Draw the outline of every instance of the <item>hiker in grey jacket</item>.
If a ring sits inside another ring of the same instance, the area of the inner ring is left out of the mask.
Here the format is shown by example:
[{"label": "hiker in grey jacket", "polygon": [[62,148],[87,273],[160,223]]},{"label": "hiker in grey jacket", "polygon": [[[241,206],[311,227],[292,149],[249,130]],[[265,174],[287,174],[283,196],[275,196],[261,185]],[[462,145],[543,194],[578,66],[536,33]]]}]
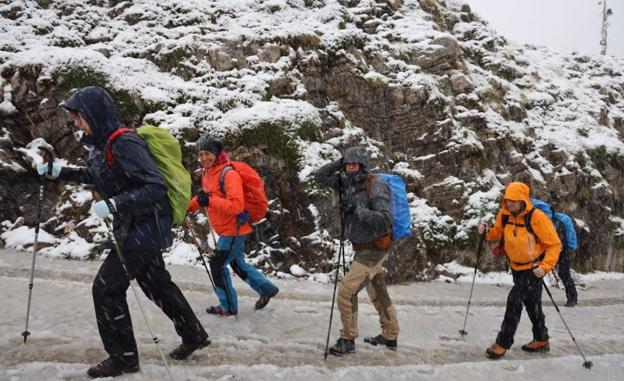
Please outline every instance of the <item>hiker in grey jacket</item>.
[{"label": "hiker in grey jacket", "polygon": [[319,169],[316,174],[317,181],[334,189],[340,196],[341,216],[345,224],[345,235],[351,242],[356,253],[350,269],[341,282],[338,294],[338,307],[340,311],[342,324],[341,336],[336,345],[330,348],[330,353],[338,356],[355,351],[354,340],[358,335],[357,320],[357,294],[365,286],[371,300],[380,316],[381,334],[375,337],[368,337],[363,340],[373,345],[383,345],[392,350],[396,350],[399,328],[396,312],[386,288],[383,264],[387,258],[391,241],[392,212],[391,193],[388,185],[379,178],[369,173],[369,164],[368,153],[364,147],[353,147],[348,149],[342,159],[329,163]]}]

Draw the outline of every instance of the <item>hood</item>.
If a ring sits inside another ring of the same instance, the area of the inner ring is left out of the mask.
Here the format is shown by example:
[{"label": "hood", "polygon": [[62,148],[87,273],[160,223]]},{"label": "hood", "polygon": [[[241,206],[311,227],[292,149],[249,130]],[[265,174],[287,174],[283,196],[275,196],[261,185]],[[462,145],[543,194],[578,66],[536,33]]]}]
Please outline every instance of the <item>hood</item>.
[{"label": "hood", "polygon": [[511,182],[506,188],[502,203],[502,209],[507,215],[512,213],[507,209],[506,205],[505,200],[520,201],[525,201],[525,208],[521,215],[524,214],[533,208],[533,204],[529,198],[530,190],[529,186],[523,183],[519,182]]},{"label": "hood", "polygon": [[358,163],[360,167],[357,173],[347,173],[344,166],[342,169],[342,176],[343,185],[352,184],[364,183],[369,175],[369,164],[368,151],[363,147],[352,147],[347,149],[342,159],[344,164],[351,163]]},{"label": "hood", "polygon": [[107,91],[100,87],[96,86],[89,86],[79,90],[60,106],[66,109],[77,112],[85,118],[91,127],[92,136],[84,135],[82,141],[90,145],[94,145],[101,150],[103,150],[110,134],[122,126],[117,113],[116,107],[112,98]]},{"label": "hood", "polygon": [[368,169],[369,165],[369,159],[367,150],[363,147],[352,147],[347,149],[343,157],[343,163],[356,163],[361,164],[359,165]]}]

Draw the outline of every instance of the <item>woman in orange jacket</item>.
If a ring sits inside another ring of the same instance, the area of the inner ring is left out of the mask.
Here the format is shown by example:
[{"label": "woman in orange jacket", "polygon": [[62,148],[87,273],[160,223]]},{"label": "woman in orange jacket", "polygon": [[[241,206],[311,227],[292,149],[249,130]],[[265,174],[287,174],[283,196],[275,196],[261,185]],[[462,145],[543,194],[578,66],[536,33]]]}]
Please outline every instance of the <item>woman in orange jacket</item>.
[{"label": "woman in orange jacket", "polygon": [[478,227],[479,234],[487,233],[486,239],[490,241],[503,240],[505,252],[510,261],[514,284],[508,296],[505,316],[496,340],[486,351],[489,357],[494,359],[502,357],[514,342],[513,338],[518,326],[524,304],[532,324],[533,340],[529,343],[522,346],[523,350],[530,352],[549,352],[548,332],[541,304],[542,278],[556,265],[561,249],[561,243],[550,219],[541,210],[534,208],[529,197],[530,189],[525,183],[513,182],[507,186],[500,211],[492,229],[488,229],[487,223]]},{"label": "woman in orange jacket", "polygon": [[278,293],[279,289],[248,262],[244,258],[244,242],[252,231],[248,213],[244,211],[245,201],[241,176],[233,169],[225,151],[223,143],[218,138],[208,135],[198,139],[199,159],[203,167],[202,182],[202,189],[191,201],[188,208],[191,213],[205,207],[211,226],[219,236],[214,256],[210,260],[210,266],[220,304],[207,309],[207,313],[224,316],[237,315],[238,311],[238,305],[236,292],[232,284],[228,266],[257,292],[261,296],[255,305],[256,309],[264,308],[272,297]]}]

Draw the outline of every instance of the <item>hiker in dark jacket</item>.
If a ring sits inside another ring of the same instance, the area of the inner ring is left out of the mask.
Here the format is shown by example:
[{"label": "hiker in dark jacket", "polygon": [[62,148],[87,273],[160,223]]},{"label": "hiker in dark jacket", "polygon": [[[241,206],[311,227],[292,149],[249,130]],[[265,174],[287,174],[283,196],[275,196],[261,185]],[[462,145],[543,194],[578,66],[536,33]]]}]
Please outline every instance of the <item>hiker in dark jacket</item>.
[{"label": "hiker in dark jacket", "polygon": [[330,349],[330,353],[338,356],[355,351],[354,339],[358,337],[357,316],[357,295],[362,288],[366,287],[368,294],[380,317],[381,333],[375,337],[368,337],[363,340],[371,345],[383,345],[392,350],[396,350],[399,327],[396,312],[386,288],[383,265],[387,257],[391,241],[392,209],[390,187],[379,178],[369,174],[369,164],[368,153],[364,147],[352,147],[347,150],[343,158],[325,165],[316,172],[317,181],[332,188],[341,195],[342,216],[345,220],[345,235],[351,242],[355,251],[353,262],[346,276],[342,279],[338,293],[338,307],[341,313],[342,327],[339,341]]},{"label": "hiker in dark jacket", "polygon": [[543,201],[536,199],[531,199],[535,207],[541,209],[552,221],[562,244],[562,248],[557,265],[557,272],[561,280],[564,285],[567,299],[565,306],[569,307],[573,307],[577,304],[578,296],[575,284],[570,271],[572,258],[577,247],[577,238],[572,219],[566,214],[556,212],[551,205]]},{"label": "hiker in dark jacket", "polygon": [[[197,318],[194,312],[166,269],[161,250],[171,245],[171,209],[166,195],[167,185],[150,154],[146,143],[135,134],[125,133],[116,138],[111,147],[112,160],[110,165],[105,161],[109,136],[122,126],[118,118],[116,108],[110,95],[101,87],[86,87],[75,93],[62,106],[74,120],[75,126],[83,132],[82,142],[87,144],[90,149],[87,167],[63,167],[56,161],[48,173],[47,164],[38,166],[39,173],[65,180],[94,185],[102,199],[94,203],[93,210],[101,219],[113,214],[113,229],[130,276],[138,282],[145,295],[157,304],[173,322],[176,332],[182,337],[182,344],[169,354],[173,359],[184,359],[197,349],[210,345],[208,335]],[[126,291],[130,284],[117,253],[113,250],[105,259],[94,281],[92,290],[98,327],[104,347],[110,357],[89,369],[87,373],[92,377],[107,377],[139,371],[138,352],[126,299]]]}]

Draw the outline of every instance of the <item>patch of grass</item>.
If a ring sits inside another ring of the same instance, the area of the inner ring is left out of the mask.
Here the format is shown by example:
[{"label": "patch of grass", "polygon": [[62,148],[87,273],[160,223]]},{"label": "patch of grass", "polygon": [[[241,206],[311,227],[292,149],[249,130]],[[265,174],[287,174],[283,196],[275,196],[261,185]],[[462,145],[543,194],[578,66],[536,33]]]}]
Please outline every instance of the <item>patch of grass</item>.
[{"label": "patch of grass", "polygon": [[99,86],[105,89],[112,97],[117,107],[119,116],[122,121],[141,120],[145,111],[142,104],[128,92],[114,88],[110,82],[106,74],[90,69],[82,67],[64,67],[58,69],[52,73],[52,76],[59,87],[60,96],[64,99],[68,98],[76,91],[84,87],[91,86]]},{"label": "patch of grass", "polygon": [[322,137],[320,131],[318,127],[315,123],[305,120],[307,121],[302,122],[298,129],[297,127],[296,134],[297,136],[304,140],[312,142],[320,142]]},{"label": "patch of grass", "polygon": [[245,128],[233,133],[228,133],[224,138],[226,145],[231,147],[244,146],[249,147],[263,145],[270,148],[271,154],[283,160],[288,170],[292,172],[299,172],[302,158],[298,150],[298,147],[293,138],[288,132],[292,127],[289,121],[279,121],[263,122],[254,128]]},{"label": "patch of grass", "polygon": [[582,127],[577,129],[577,134],[583,137],[588,137],[588,130],[585,128]]},{"label": "patch of grass", "polygon": [[419,0],[419,2],[421,9],[428,13],[431,17],[432,21],[442,30],[448,30],[448,27],[441,11],[439,4],[437,0]]}]

